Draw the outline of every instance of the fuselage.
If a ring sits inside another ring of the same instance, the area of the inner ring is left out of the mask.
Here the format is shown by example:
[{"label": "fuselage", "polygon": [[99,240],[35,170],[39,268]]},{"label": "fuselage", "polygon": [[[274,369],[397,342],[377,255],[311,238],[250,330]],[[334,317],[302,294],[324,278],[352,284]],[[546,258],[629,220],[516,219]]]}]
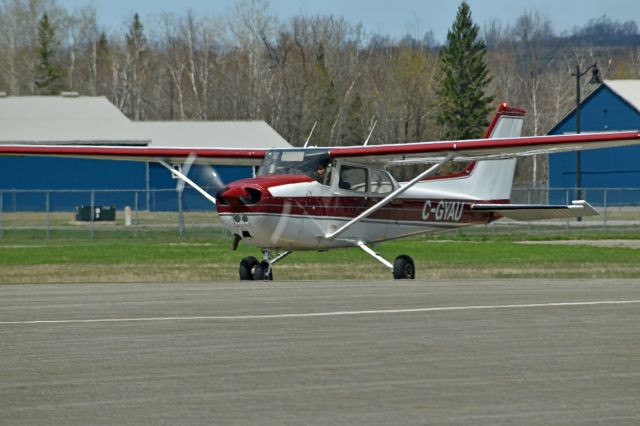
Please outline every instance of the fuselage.
[{"label": "fuselage", "polygon": [[[321,250],[352,246],[358,241],[372,243],[424,233],[436,232],[469,225],[486,224],[498,218],[495,214],[472,211],[470,206],[484,201],[468,197],[462,197],[436,190],[430,190],[423,185],[416,185],[352,227],[335,239],[325,239],[325,235],[332,232],[377,203],[400,184],[391,180],[389,188],[384,188],[382,193],[371,191],[372,185],[365,191],[341,188],[338,180],[321,183],[305,175],[286,174],[261,176],[233,182],[218,200],[217,206],[221,222],[231,233],[240,237],[245,243],[265,248],[276,248],[288,250]],[[486,200],[485,202],[506,202],[509,200]]]}]

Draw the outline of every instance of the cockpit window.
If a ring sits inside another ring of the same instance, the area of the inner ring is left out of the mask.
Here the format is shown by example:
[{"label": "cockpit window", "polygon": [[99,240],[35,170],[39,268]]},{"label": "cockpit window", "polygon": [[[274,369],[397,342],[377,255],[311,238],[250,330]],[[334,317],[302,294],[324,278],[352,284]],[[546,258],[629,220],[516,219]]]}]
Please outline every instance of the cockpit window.
[{"label": "cockpit window", "polygon": [[340,169],[340,177],[338,185],[340,189],[344,189],[359,192],[368,192],[368,176],[367,169],[368,168],[348,165],[342,165]]},{"label": "cockpit window", "polygon": [[372,193],[383,194],[389,193],[393,191],[394,187],[392,180],[390,176],[386,171],[379,170],[371,170],[371,177],[370,190]]},{"label": "cockpit window", "polygon": [[[256,176],[262,176],[278,174],[290,174],[305,175],[313,178],[324,184],[327,184],[329,172],[331,168],[330,158],[328,152],[324,150],[286,150],[281,151],[271,151],[266,154]],[[321,169],[325,168],[324,175]]]}]

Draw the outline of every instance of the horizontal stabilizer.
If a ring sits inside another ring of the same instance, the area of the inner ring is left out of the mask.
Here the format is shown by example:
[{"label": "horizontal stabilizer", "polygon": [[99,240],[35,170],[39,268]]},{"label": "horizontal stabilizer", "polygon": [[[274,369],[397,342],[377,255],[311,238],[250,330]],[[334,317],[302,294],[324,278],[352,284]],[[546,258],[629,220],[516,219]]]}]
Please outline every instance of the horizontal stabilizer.
[{"label": "horizontal stabilizer", "polygon": [[574,200],[571,205],[544,205],[522,204],[475,204],[471,206],[472,211],[494,212],[499,214],[504,217],[519,221],[530,221],[550,219],[556,219],[573,218],[585,216],[595,216],[599,214],[590,204],[583,200]]}]

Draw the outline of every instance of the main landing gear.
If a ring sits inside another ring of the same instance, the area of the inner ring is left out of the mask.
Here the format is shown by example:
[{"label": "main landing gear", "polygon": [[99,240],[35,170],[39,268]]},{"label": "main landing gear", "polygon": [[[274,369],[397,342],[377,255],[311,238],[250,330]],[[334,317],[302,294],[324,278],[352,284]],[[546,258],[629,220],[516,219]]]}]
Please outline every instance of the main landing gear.
[{"label": "main landing gear", "polygon": [[239,271],[240,280],[271,281],[273,280],[273,268],[271,266],[291,253],[290,251],[286,251],[271,259],[271,251],[268,249],[263,249],[263,260],[259,262],[255,257],[251,256],[246,257],[240,262]]},{"label": "main landing gear", "polygon": [[362,241],[358,241],[357,244],[361,249],[373,257],[387,267],[392,270],[393,278],[396,279],[415,279],[415,266],[412,258],[407,255],[401,255],[396,258],[393,264],[392,264],[370,248]]},{"label": "main landing gear", "polygon": [[415,266],[413,260],[410,256],[406,255],[401,255],[395,258],[392,271],[394,279],[415,279]]},{"label": "main landing gear", "polygon": [[[273,281],[273,265],[291,253],[290,251],[286,251],[271,259],[271,251],[268,249],[263,249],[263,260],[259,262],[255,257],[249,256],[242,259],[239,266],[239,272],[240,280]],[[392,272],[394,279],[415,279],[415,266],[413,260],[410,256],[404,255],[397,256],[393,264],[392,264],[370,248],[364,242],[360,241],[356,243],[361,249],[389,268]]]}]

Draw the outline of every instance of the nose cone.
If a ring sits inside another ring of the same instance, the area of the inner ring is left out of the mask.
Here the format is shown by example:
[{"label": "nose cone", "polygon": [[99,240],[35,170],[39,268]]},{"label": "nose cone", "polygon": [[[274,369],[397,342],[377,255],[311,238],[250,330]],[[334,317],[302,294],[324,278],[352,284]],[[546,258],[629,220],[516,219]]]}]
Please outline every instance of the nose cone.
[{"label": "nose cone", "polygon": [[234,206],[244,206],[256,204],[262,197],[262,191],[256,188],[237,186],[235,186],[228,189],[218,196],[218,200],[223,204]]}]

